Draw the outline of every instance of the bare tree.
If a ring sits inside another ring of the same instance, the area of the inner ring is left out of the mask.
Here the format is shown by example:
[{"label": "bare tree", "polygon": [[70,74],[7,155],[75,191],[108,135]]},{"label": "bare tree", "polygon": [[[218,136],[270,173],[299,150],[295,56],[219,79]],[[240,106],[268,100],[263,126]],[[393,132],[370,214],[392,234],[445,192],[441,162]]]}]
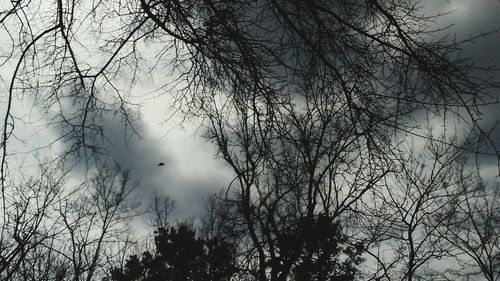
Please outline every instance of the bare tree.
[{"label": "bare tree", "polygon": [[57,233],[27,252],[26,256],[22,259],[20,267],[13,276],[12,280],[21,281],[34,281],[38,280],[43,281],[61,281],[66,280],[69,276],[69,265],[59,251],[61,242],[59,241]]},{"label": "bare tree", "polygon": [[493,183],[489,184],[481,179],[477,174],[475,177],[462,177],[459,183],[462,191],[461,195],[454,205],[455,211],[452,216],[448,218],[446,228],[442,230],[442,237],[454,247],[450,251],[459,263],[461,268],[454,271],[454,275],[476,278],[481,275],[488,281],[500,280],[500,253],[499,194],[498,183]]},{"label": "bare tree", "polygon": [[33,251],[43,248],[43,245],[52,241],[57,233],[53,227],[57,218],[51,216],[55,207],[60,203],[60,194],[66,181],[66,173],[62,172],[56,172],[49,166],[41,166],[40,168],[39,175],[34,175],[22,180],[18,183],[11,185],[11,189],[5,195],[0,237],[0,278],[3,280],[11,280],[25,263],[27,258],[33,255]]},{"label": "bare tree", "polygon": [[60,222],[64,230],[63,236],[68,241],[61,246],[66,260],[71,266],[70,277],[75,281],[85,280],[89,281],[98,279],[102,274],[108,262],[105,258],[113,251],[121,251],[114,248],[121,241],[127,241],[126,222],[135,215],[134,209],[138,206],[127,198],[136,186],[130,180],[128,171],[123,171],[117,167],[106,166],[98,171],[78,197],[74,197],[62,202],[59,210],[61,218]]},{"label": "bare tree", "polygon": [[158,229],[159,228],[167,229],[169,225],[169,215],[174,208],[175,202],[167,196],[163,196],[155,192],[149,204],[147,211],[150,217],[150,221],[151,225]]},{"label": "bare tree", "polygon": [[[456,204],[461,196],[460,180],[466,175],[460,170],[465,158],[465,151],[447,143],[457,143],[452,140],[439,142],[428,140],[423,148],[418,153],[413,147],[401,155],[401,162],[397,171],[388,178],[385,188],[372,190],[373,202],[366,202],[367,208],[363,215],[364,230],[369,232],[367,236],[376,247],[368,250],[369,254],[376,259],[378,271],[374,276],[390,278],[397,280],[410,280],[431,279],[441,277],[449,270],[450,251],[451,246],[441,235],[442,231],[448,229],[447,221],[456,214]],[[386,249],[383,253],[378,252],[379,248]]]},{"label": "bare tree", "polygon": [[[460,42],[432,41],[432,35],[442,31],[431,28],[432,17],[424,15],[412,1],[349,0],[341,3],[267,0],[248,1],[149,1],[131,2],[99,1],[94,3],[58,0],[54,5],[45,5],[40,0],[12,2],[12,7],[2,13],[2,32],[11,38],[2,55],[5,67],[11,67],[10,79],[3,82],[7,101],[3,122],[1,172],[7,172],[8,139],[13,135],[16,115],[12,110],[18,98],[33,96],[35,108],[51,109],[48,124],[61,130],[60,140],[68,144],[68,152],[89,156],[91,152],[102,152],[99,143],[103,128],[102,113],[109,112],[120,114],[132,130],[134,117],[127,93],[140,78],[163,65],[171,65],[174,83],[166,83],[159,88],[178,91],[174,107],[192,115],[207,117],[221,112],[214,109],[199,110],[215,100],[233,100],[247,106],[261,118],[273,114],[273,107],[284,98],[300,98],[305,84],[317,80],[316,89],[327,92],[339,102],[349,108],[347,118],[358,127],[384,126],[415,134],[405,123],[418,110],[435,112],[447,108],[460,108],[447,113],[464,119],[485,142],[489,141],[486,131],[477,124],[481,114],[478,106],[490,102],[490,90],[498,85],[471,74],[482,69],[469,65],[463,58],[453,56],[460,47]],[[158,51],[143,48],[144,43],[159,43]],[[149,51],[156,60],[151,65]],[[118,84],[126,80],[128,89]],[[6,178],[3,174],[2,182],[4,190]]]}]

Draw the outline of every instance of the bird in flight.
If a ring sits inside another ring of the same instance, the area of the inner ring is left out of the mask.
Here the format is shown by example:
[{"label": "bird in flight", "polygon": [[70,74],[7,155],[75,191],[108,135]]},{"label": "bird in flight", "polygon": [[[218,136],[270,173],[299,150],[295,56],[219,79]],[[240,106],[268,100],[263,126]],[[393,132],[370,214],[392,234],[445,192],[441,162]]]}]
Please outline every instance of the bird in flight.
[{"label": "bird in flight", "polygon": [[166,164],[162,162],[161,162],[157,165],[160,166],[164,166]]}]

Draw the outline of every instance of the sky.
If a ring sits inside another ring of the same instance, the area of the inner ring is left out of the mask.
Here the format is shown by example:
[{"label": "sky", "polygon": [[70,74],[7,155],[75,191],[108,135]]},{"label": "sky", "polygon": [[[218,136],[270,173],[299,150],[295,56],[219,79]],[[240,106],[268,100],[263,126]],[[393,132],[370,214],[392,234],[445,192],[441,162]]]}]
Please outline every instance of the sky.
[{"label": "sky", "polygon": [[[161,116],[169,102],[163,104],[155,101],[144,106],[142,120],[145,131],[144,138],[128,144],[128,153],[124,145],[117,149],[111,149],[113,157],[121,162],[129,163],[133,159],[138,159],[133,164],[133,169],[144,176],[141,180],[145,189],[152,188],[163,190],[177,202],[174,215],[195,215],[200,210],[195,206],[201,206],[204,197],[227,186],[232,178],[231,171],[221,160],[214,159],[215,153],[215,147],[204,140],[202,136],[203,130],[198,130],[197,124],[183,124],[183,128],[176,126],[176,119],[163,124]],[[437,23],[445,25],[456,23],[450,29],[451,36],[456,36],[457,40],[463,40],[483,32],[488,32],[500,27],[500,1],[492,0],[429,0],[421,2],[429,13],[446,12],[452,12],[444,17]],[[467,46],[464,55],[473,57],[478,64],[489,65],[500,65],[500,33],[496,33]],[[485,109],[485,124],[492,126],[500,117],[496,114],[498,106]],[[494,175],[498,173],[496,158],[489,157],[483,166],[486,175]],[[118,144],[122,138],[118,129],[112,135]],[[496,130],[492,138],[500,141],[500,130]],[[166,165],[161,167],[155,165],[161,161],[165,161]]]},{"label": "sky", "polygon": [[[439,19],[436,24],[440,26],[450,26],[447,33],[458,41],[466,40],[484,33],[488,33],[500,29],[500,1],[496,0],[480,0],[476,1],[464,0],[427,0],[422,2],[422,5],[428,5],[429,12],[436,11],[451,12]],[[472,43],[464,45],[462,52],[463,56],[472,58],[476,66],[489,67],[500,66],[500,33],[497,32],[476,40]],[[484,128],[492,128],[491,137],[498,147],[500,147],[500,128],[494,126],[500,121],[499,109],[499,105],[494,105],[483,108],[484,115],[481,123]],[[481,160],[482,175],[489,178],[495,177],[499,175],[499,163],[497,157],[487,156],[482,155]],[[491,93],[496,101],[500,101],[500,93]],[[498,82],[500,79],[500,71],[492,74]]]},{"label": "sky", "polygon": [[[132,174],[139,183],[136,194],[142,201],[156,191],[169,196],[176,201],[173,218],[185,218],[198,215],[202,211],[205,198],[223,188],[227,187],[233,177],[229,168],[222,160],[216,158],[216,150],[214,145],[207,142],[203,137],[203,130],[196,121],[186,121],[179,126],[180,117],[176,116],[164,123],[168,115],[167,109],[171,100],[165,99],[147,100],[142,107],[140,117],[137,121],[140,136],[127,137],[120,119],[113,115],[105,116],[104,134],[108,140],[102,144],[107,150],[109,157],[125,168],[131,169]],[[454,23],[447,32],[459,41],[467,39],[480,33],[492,31],[500,27],[500,0],[426,0],[420,2],[426,13],[434,14],[450,12],[435,22],[441,26]],[[27,159],[39,154],[42,158],[45,153],[51,154],[45,149],[33,150],[50,145],[51,141],[59,135],[57,130],[47,128],[42,124],[45,112],[25,111],[30,108],[29,99],[15,105],[16,114],[32,121],[25,123],[19,121],[15,131],[19,140],[12,140],[9,147],[17,160],[23,163],[21,170],[26,171],[33,167],[32,160]],[[500,33],[495,33],[479,40],[467,45],[462,54],[472,57],[479,65],[500,65]],[[484,109],[483,125],[492,126],[499,120],[498,106]],[[491,157],[484,160],[483,168],[486,174],[491,176],[498,172],[497,159]],[[138,98],[155,86],[144,83],[136,88]],[[73,177],[78,178],[85,174],[85,169],[80,167],[71,172]],[[493,138],[500,146],[500,130],[493,131]],[[65,148],[60,144],[54,144],[49,147],[56,151]],[[3,80],[7,80],[9,70],[2,69]],[[6,101],[0,97],[0,103]],[[162,161],[165,166],[158,166]],[[0,111],[3,112],[4,102]]]}]

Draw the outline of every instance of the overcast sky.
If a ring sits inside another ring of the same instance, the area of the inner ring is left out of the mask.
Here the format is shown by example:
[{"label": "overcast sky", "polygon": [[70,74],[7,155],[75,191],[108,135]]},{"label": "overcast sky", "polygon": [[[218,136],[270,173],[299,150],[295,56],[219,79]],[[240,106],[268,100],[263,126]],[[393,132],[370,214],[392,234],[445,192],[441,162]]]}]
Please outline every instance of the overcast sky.
[{"label": "overcast sky", "polygon": [[[442,11],[451,13],[442,17],[436,24],[444,26],[452,25],[449,30],[450,36],[456,37],[457,41],[465,40],[483,33],[491,32],[500,29],[500,1],[496,0],[426,0],[421,3],[425,5],[429,4],[427,10],[437,12]],[[497,32],[488,36],[476,40],[472,43],[464,45],[463,56],[472,58],[476,65],[486,67],[495,66],[500,67],[500,33]],[[486,128],[495,128],[492,132],[492,138],[498,147],[500,147],[500,128],[496,128],[495,125],[500,119],[500,108],[497,104],[483,108],[484,116],[481,124]],[[481,161],[481,167],[484,176],[489,177],[497,176],[499,173],[499,163],[497,157],[486,156],[482,156]],[[500,91],[492,94],[497,101],[500,101]],[[500,80],[500,72],[493,73],[497,80]]]},{"label": "overcast sky", "polygon": [[[232,177],[230,169],[220,160],[214,160],[215,150],[214,146],[205,142],[201,135],[203,131],[195,132],[196,126],[185,124],[184,129],[178,127],[171,129],[175,123],[162,124],[162,113],[167,105],[156,102],[151,102],[144,108],[143,117],[145,131],[144,140],[135,140],[129,144],[129,152],[122,153],[126,147],[114,150],[113,156],[122,161],[133,163],[132,159],[138,159],[132,165],[138,173],[146,176],[141,180],[144,188],[155,188],[164,190],[177,201],[177,214],[191,214],[198,211],[195,206],[199,205],[203,197],[226,186]],[[456,23],[450,30],[451,36],[456,36],[458,40],[466,39],[479,33],[491,31],[500,27],[500,1],[494,0],[428,0],[421,3],[429,13],[435,13],[453,11],[448,15],[444,16],[438,24],[445,25]],[[479,64],[488,65],[500,65],[500,32],[467,45],[464,55],[473,57]],[[485,124],[493,125],[500,117],[497,106],[484,109],[491,113],[485,114]],[[496,159],[489,158],[488,167],[483,167],[489,170],[488,174],[498,174]],[[500,140],[500,130],[495,130],[494,139]],[[116,141],[120,142],[120,130],[115,130]],[[167,165],[157,168],[156,163],[164,160]]]},{"label": "overcast sky", "polygon": [[[123,126],[120,120],[113,116],[108,116],[104,128],[104,133],[109,142],[102,144],[108,149],[109,157],[126,168],[130,168],[133,174],[140,183],[137,194],[145,198],[155,190],[168,195],[176,201],[174,216],[184,217],[197,215],[201,211],[204,198],[228,185],[232,178],[231,170],[222,161],[215,159],[215,147],[202,139],[203,129],[199,129],[198,124],[186,122],[182,127],[176,125],[178,119],[173,119],[168,122],[163,122],[167,115],[168,100],[150,100],[142,108],[142,114],[137,123],[141,137],[134,137],[125,142]],[[456,24],[448,30],[452,36],[456,36],[457,40],[462,40],[478,34],[500,28],[500,0],[426,0],[421,2],[427,13],[436,13],[453,12],[438,20],[438,25]],[[16,104],[15,111],[32,121],[28,127],[19,122],[15,133],[25,142],[13,141],[10,147],[17,155],[17,160],[35,155],[32,149],[48,144],[59,132],[44,128],[38,120],[43,119],[43,112],[27,112],[23,115],[23,108],[30,108],[25,104]],[[468,45],[463,54],[471,57],[480,65],[500,65],[500,33],[496,33]],[[493,125],[499,118],[499,107],[485,108],[485,124]],[[498,172],[496,159],[491,158],[484,167],[490,174]],[[493,138],[500,141],[500,130],[496,130]],[[148,86],[138,87],[139,91],[149,92]],[[27,170],[30,161],[23,165]],[[161,162],[165,162],[164,166],[157,166]]]}]

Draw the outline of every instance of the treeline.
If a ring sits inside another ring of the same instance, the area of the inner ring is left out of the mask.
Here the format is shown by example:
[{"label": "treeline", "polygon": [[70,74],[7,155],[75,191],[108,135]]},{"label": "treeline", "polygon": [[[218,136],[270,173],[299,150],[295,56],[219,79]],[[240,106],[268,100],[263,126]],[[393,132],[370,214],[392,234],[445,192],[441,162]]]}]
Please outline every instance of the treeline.
[{"label": "treeline", "polygon": [[[178,280],[259,280],[261,267],[265,268],[264,280],[397,280],[446,279],[465,280],[469,278],[496,280],[499,276],[499,229],[498,186],[482,181],[474,174],[465,175],[453,165],[443,166],[444,161],[435,161],[431,169],[417,161],[406,163],[403,174],[398,174],[389,182],[367,191],[370,201],[357,203],[339,216],[317,210],[309,216],[307,210],[294,209],[294,200],[300,200],[291,192],[279,198],[268,197],[266,203],[280,210],[280,216],[263,215],[257,210],[252,210],[251,226],[245,224],[245,208],[235,199],[242,195],[220,193],[207,199],[205,211],[191,222],[171,222],[169,215],[175,203],[166,196],[155,194],[146,210],[134,201],[134,189],[138,184],[130,181],[130,174],[116,166],[103,166],[81,185],[75,187],[67,181],[67,175],[42,164],[40,175],[33,176],[9,191],[13,196],[7,197],[2,224],[0,274],[2,280],[24,281],[45,280],[86,280],[133,281]],[[142,220],[151,226],[153,236],[135,231]],[[261,247],[269,257],[262,261],[258,258]],[[253,245],[254,235],[259,239],[265,239],[259,247]]]},{"label": "treeline", "polygon": [[[253,273],[241,263],[238,250],[242,245],[238,245],[236,240],[230,241],[222,237],[214,236],[197,229],[193,224],[185,223],[180,223],[175,226],[171,226],[167,228],[159,227],[154,233],[154,249],[129,256],[123,264],[112,269],[109,280],[117,281],[192,280],[212,281],[219,280],[252,280]],[[310,223],[310,229],[304,229],[306,222],[301,223],[298,227],[300,232],[291,233],[286,237],[281,237],[279,243],[282,258],[292,259],[292,250],[302,243],[300,258],[290,274],[294,280],[354,280],[357,272],[357,267],[362,261],[363,246],[359,244],[355,245],[347,245],[348,239],[342,232],[337,222],[333,224],[324,216],[320,216],[317,221]]]},{"label": "treeline", "polygon": [[160,227],[155,231],[154,242],[155,248],[150,251],[145,251],[138,255],[132,255],[127,258],[124,264],[119,267],[114,267],[111,271],[110,280],[117,281],[122,281],[185,280],[198,280],[202,281],[221,280],[230,280],[238,274],[237,271],[235,257],[235,246],[216,237],[200,237],[192,225],[185,223],[181,223],[176,226],[172,226],[165,229]]}]

